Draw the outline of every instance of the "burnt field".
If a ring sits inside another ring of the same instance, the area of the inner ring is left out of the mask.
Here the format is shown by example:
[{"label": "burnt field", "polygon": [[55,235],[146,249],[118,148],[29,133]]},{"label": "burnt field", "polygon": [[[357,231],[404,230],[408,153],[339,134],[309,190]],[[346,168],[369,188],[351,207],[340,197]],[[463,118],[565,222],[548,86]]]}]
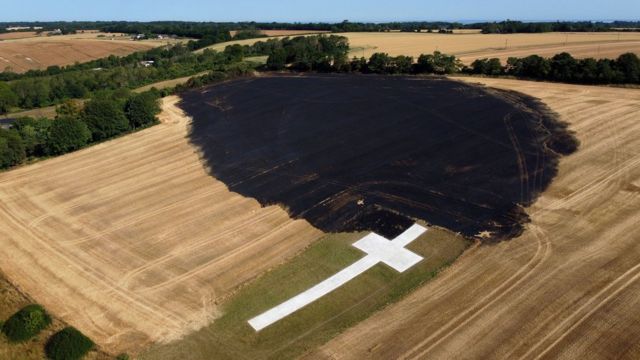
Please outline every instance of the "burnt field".
[{"label": "burnt field", "polygon": [[257,199],[262,205],[281,204],[293,218],[303,218],[326,233],[370,230],[393,238],[417,219],[471,236],[487,231],[497,240],[520,234],[528,218],[524,210],[550,183],[556,174],[559,157],[575,150],[577,141],[542,103],[519,93],[494,90],[449,80],[405,77],[326,75],[306,76],[276,76],[242,79],[186,93],[180,106],[193,118],[191,140],[199,149],[213,176],[225,183],[232,191]]}]

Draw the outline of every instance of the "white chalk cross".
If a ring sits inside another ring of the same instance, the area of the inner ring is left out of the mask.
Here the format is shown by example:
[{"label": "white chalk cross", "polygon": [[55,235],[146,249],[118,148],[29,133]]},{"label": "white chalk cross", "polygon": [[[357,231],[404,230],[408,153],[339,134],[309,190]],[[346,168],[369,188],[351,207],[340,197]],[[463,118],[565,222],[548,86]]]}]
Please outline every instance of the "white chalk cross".
[{"label": "white chalk cross", "polygon": [[372,232],[352,245],[365,252],[366,256],[344,269],[311,288],[257,316],[247,321],[257,332],[291,314],[331,292],[381,262],[391,267],[399,272],[403,272],[420,262],[423,258],[404,247],[428,230],[417,224],[415,224],[393,240],[389,240]]}]

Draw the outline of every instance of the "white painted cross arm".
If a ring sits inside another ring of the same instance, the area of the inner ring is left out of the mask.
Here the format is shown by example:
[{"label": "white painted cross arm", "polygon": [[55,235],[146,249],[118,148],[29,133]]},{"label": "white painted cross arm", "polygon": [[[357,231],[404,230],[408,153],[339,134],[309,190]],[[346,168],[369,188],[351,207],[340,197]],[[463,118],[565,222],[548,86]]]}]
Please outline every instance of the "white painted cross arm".
[{"label": "white painted cross arm", "polygon": [[400,272],[404,272],[419,262],[424,258],[404,248],[423,233],[428,230],[416,223],[400,235],[391,241],[372,232],[352,245],[365,252],[366,256],[344,269],[313,287],[261,314],[248,321],[255,330],[259,331],[324,296],[381,262]]}]

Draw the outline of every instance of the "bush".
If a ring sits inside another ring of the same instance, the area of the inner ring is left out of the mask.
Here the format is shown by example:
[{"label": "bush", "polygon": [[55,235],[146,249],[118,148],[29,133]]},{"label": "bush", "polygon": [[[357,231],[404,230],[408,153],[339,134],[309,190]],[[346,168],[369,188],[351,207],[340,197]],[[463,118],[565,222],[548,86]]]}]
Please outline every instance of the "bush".
[{"label": "bush", "polygon": [[45,347],[45,351],[48,358],[52,360],[75,360],[80,359],[85,355],[93,348],[94,344],[91,340],[76,329],[72,327],[67,327],[52,336],[47,343]]},{"label": "bush", "polygon": [[30,339],[51,324],[51,318],[41,305],[33,304],[25,307],[9,318],[2,326],[2,331],[11,342],[22,342]]},{"label": "bush", "polygon": [[452,74],[460,71],[462,67],[462,64],[459,59],[452,55],[444,54],[436,50],[433,54],[422,54],[418,59],[415,68],[417,73]]},{"label": "bush", "polygon": [[478,59],[474,61],[471,65],[471,72],[475,74],[494,75],[498,75],[502,74],[503,70],[502,64],[498,58],[486,59]]}]

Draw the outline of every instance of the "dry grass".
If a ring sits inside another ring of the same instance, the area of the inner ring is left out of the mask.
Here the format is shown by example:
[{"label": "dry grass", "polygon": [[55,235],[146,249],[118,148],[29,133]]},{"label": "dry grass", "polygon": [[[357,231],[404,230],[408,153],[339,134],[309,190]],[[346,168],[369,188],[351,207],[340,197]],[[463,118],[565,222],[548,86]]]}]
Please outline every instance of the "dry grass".
[{"label": "dry grass", "polygon": [[12,118],[29,117],[38,118],[42,117],[47,118],[54,118],[56,115],[56,106],[50,106],[46,107],[21,111],[10,113],[11,114],[0,115],[0,119],[7,118]]},{"label": "dry grass", "polygon": [[49,66],[56,65],[69,65],[78,62],[85,62],[112,55],[120,56],[129,54],[133,52],[149,49],[156,45],[147,43],[119,40],[110,41],[104,40],[59,40],[47,39],[46,41],[12,42],[0,42],[0,65],[5,70],[9,69],[19,73],[34,69],[45,69]]},{"label": "dry grass", "polygon": [[434,281],[417,290],[404,300],[354,327],[310,355],[310,358],[353,359],[422,358],[436,359],[455,358],[486,359],[640,359],[640,297],[640,247],[637,230],[640,218],[640,92],[635,90],[498,79],[467,79],[496,87],[523,92],[541,99],[570,124],[583,144],[578,152],[560,161],[559,175],[551,186],[528,211],[533,219],[527,230],[520,238],[492,246],[483,246],[470,250]]},{"label": "dry grass", "polygon": [[455,34],[478,34],[482,32],[482,29],[454,29],[453,32]]},{"label": "dry grass", "polygon": [[13,282],[52,312],[81,330],[107,351],[114,353],[139,350],[149,343],[174,339],[209,323],[218,313],[218,303],[240,285],[297,253],[321,236],[321,232],[302,221],[291,220],[286,211],[277,206],[262,207],[254,200],[229,192],[225,185],[210,176],[204,168],[195,149],[187,140],[188,121],[175,106],[177,97],[164,99],[161,125],[77,152],[0,174],[0,245],[4,252],[0,260],[0,267]]},{"label": "dry grass", "polygon": [[[314,34],[327,33],[330,31],[316,30],[260,30],[261,34],[271,37],[278,36],[293,36],[309,34]],[[230,34],[232,37],[236,35],[238,31],[230,31]]]},{"label": "dry grass", "polygon": [[32,31],[30,32],[18,32],[0,33],[0,40],[7,40],[20,39],[34,37],[38,36],[37,32]]},{"label": "dry grass", "polygon": [[203,76],[211,71],[204,71],[199,73],[192,75],[174,79],[162,81],[154,83],[134,89],[133,91],[137,93],[145,92],[154,88],[158,90],[174,87],[177,85],[185,83],[191,78],[194,77]]},{"label": "dry grass", "polygon": [[533,34],[467,34],[391,33],[348,33],[343,35],[348,37],[352,49],[351,56],[363,56],[367,57],[376,52],[386,52],[392,55],[410,55],[416,57],[424,53],[431,53],[436,50],[458,56],[465,63],[470,63],[478,58],[491,57],[497,57],[504,61],[511,56],[522,57],[534,54],[545,56],[551,56],[564,51],[570,52],[576,57],[612,58],[626,52],[635,52],[640,54],[640,33],[555,33]]}]

